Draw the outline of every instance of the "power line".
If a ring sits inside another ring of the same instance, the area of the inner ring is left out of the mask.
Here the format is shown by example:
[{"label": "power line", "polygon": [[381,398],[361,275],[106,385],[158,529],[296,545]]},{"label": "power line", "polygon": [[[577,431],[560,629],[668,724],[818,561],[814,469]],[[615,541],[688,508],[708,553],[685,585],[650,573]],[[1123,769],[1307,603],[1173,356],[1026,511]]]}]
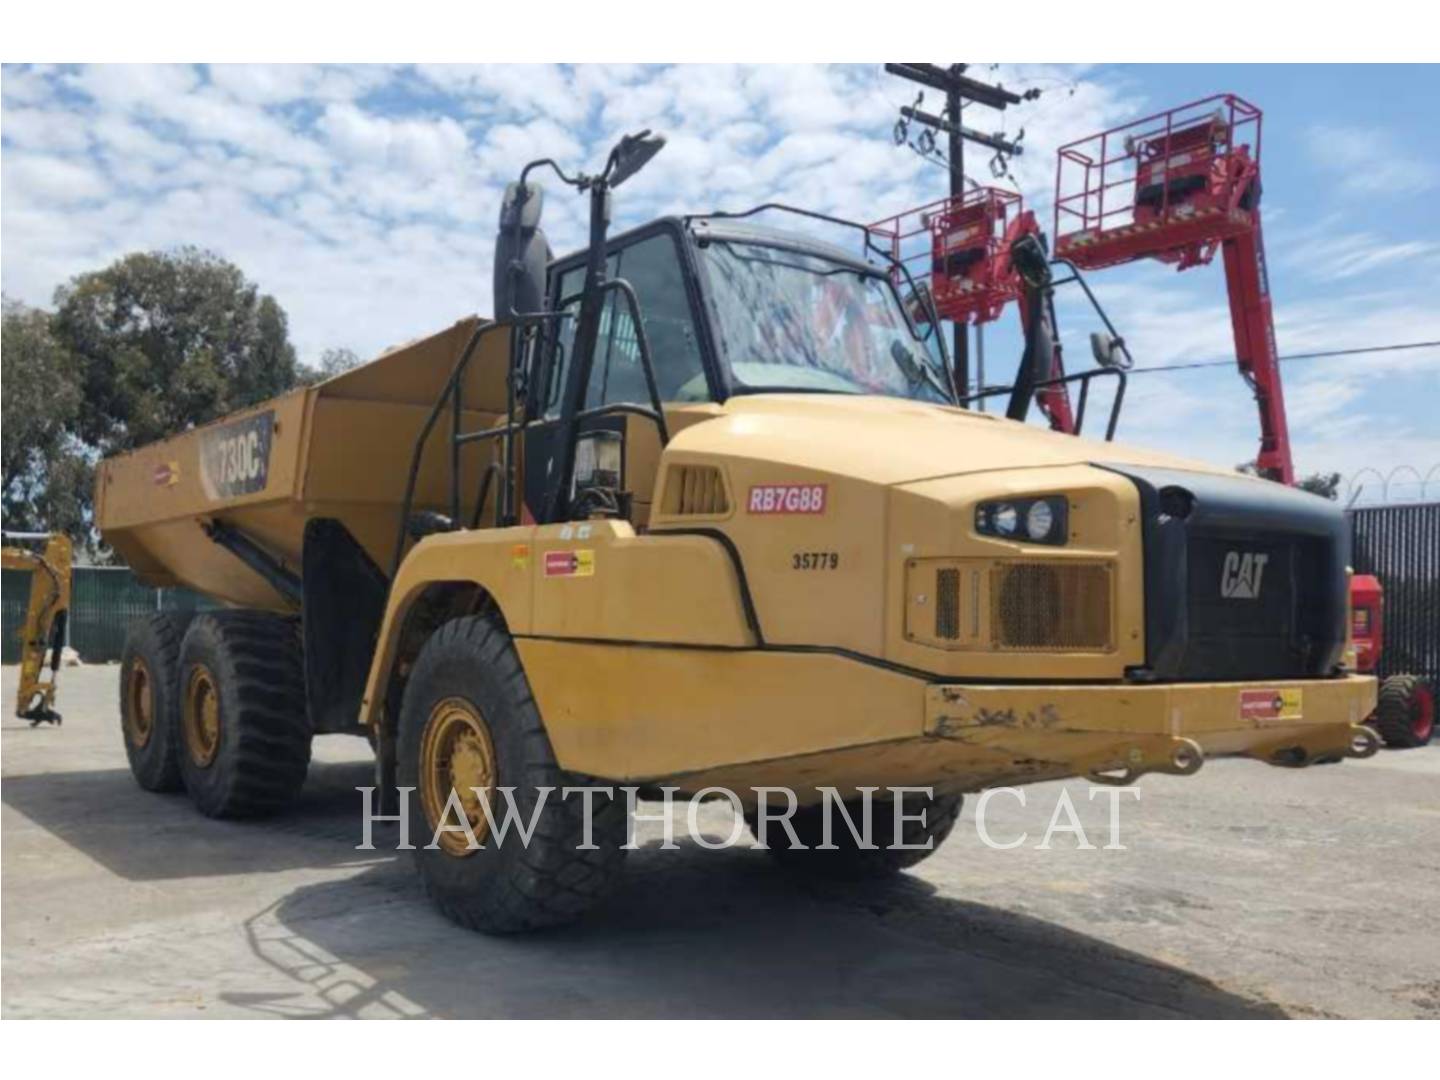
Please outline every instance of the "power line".
[{"label": "power line", "polygon": [[[1276,358],[1282,361],[1288,361],[1346,356],[1436,347],[1440,347],[1440,340],[1397,344],[1285,355]],[[1232,359],[1131,368],[1130,374],[1176,371],[1221,367],[1235,367],[1236,361]]]}]

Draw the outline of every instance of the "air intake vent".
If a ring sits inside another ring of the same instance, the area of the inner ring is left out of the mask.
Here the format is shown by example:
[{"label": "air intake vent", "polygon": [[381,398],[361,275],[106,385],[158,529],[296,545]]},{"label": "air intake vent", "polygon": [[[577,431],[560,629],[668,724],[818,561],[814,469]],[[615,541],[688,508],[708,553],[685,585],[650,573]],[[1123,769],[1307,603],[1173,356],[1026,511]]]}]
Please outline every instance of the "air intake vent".
[{"label": "air intake vent", "polygon": [[960,570],[953,568],[946,568],[937,570],[935,593],[935,635],[937,639],[954,641],[960,637],[960,607],[959,598]]},{"label": "air intake vent", "polygon": [[1104,650],[1111,647],[1111,586],[1109,565],[1065,562],[1039,563],[997,563],[990,572],[991,625],[994,647],[1004,650]]},{"label": "air intake vent", "polygon": [[721,516],[729,513],[730,505],[721,471],[713,466],[697,465],[671,466],[666,477],[662,513],[674,516]]}]

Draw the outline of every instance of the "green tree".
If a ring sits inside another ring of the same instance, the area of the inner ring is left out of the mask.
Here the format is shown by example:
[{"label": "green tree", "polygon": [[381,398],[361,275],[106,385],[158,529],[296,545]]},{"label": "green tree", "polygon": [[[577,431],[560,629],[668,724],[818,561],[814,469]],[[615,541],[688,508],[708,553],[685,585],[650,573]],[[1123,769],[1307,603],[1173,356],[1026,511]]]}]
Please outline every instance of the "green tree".
[{"label": "green tree", "polygon": [[1338,499],[1341,480],[1341,474],[1337,472],[1330,473],[1316,473],[1297,481],[1297,487],[1332,500]]},{"label": "green tree", "polygon": [[92,457],[71,433],[83,404],[76,363],[51,335],[49,314],[6,298],[3,302],[3,326],[0,330],[4,392],[0,399],[4,414],[0,418],[0,455],[3,459],[3,515],[5,528],[17,531],[64,531],[83,544],[89,537],[90,492],[93,479]]},{"label": "green tree", "polygon": [[[1342,476],[1339,472],[1331,473],[1315,473],[1296,481],[1294,487],[1333,500],[1338,499]],[[1236,471],[1248,475],[1257,475],[1257,468],[1253,462],[1244,462],[1236,466]]]},{"label": "green tree", "polygon": [[77,364],[83,399],[74,428],[77,437],[102,455],[127,450],[176,433],[291,389],[299,375],[284,312],[272,296],[262,295],[237,266],[212,253],[191,247],[176,251],[129,254],[101,271],[80,275],[57,290],[51,333]]},{"label": "green tree", "polygon": [[317,365],[303,365],[300,374],[300,381],[311,384],[326,380],[350,370],[357,366],[362,362],[357,353],[347,347],[334,347],[323,350]]}]

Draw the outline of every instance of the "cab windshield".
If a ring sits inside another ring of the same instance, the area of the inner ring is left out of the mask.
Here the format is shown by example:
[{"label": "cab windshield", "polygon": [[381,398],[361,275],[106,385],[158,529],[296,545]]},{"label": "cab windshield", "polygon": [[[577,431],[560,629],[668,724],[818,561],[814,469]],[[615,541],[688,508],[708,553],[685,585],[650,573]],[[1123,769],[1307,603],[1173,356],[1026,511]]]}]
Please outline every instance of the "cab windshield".
[{"label": "cab windshield", "polygon": [[716,344],[736,392],[799,391],[886,395],[935,402],[951,400],[945,374],[908,322],[891,283],[884,276],[820,256],[752,243],[714,240],[702,250],[713,304]]}]

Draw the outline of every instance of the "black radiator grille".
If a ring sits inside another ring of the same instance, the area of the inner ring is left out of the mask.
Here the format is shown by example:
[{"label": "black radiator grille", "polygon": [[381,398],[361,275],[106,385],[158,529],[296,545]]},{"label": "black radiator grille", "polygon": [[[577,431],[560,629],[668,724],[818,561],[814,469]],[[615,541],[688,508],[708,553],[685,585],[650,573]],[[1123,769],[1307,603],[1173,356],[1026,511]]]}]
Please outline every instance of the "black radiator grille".
[{"label": "black radiator grille", "polygon": [[1212,681],[1327,677],[1336,671],[1346,640],[1346,565],[1349,547],[1342,510],[1330,501],[1277,484],[1204,473],[1117,465],[1108,467],[1129,477],[1139,490],[1144,521],[1145,569],[1146,665],[1133,673],[1137,678]]},{"label": "black radiator grille", "polygon": [[1307,543],[1268,538],[1263,541],[1244,536],[1191,536],[1188,544],[1187,591],[1189,632],[1184,666],[1188,674],[1237,679],[1279,677],[1304,673],[1306,662],[1305,634],[1302,622],[1305,595],[1314,588],[1327,588],[1326,582],[1314,580],[1313,560],[1306,557]]}]

